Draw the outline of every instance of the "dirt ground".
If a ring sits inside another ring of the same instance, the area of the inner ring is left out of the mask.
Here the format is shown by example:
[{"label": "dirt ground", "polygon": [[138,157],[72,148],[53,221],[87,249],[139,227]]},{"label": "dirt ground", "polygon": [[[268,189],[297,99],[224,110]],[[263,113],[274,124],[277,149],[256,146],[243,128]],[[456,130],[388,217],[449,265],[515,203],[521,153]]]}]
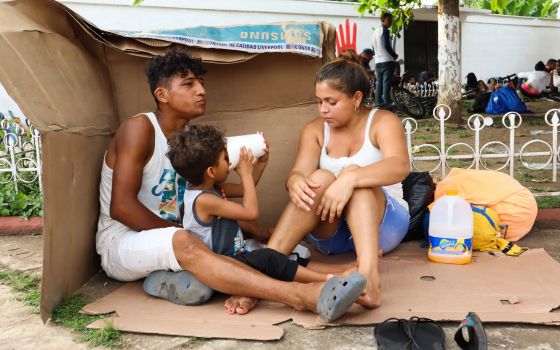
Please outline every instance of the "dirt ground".
[{"label": "dirt ground", "polygon": [[[560,102],[543,100],[532,102],[527,102],[527,107],[535,113],[522,115],[522,123],[515,131],[515,152],[519,152],[526,143],[533,140],[541,140],[552,145],[552,127],[546,124],[544,116],[550,109],[560,109]],[[514,177],[525,186],[536,192],[555,192],[560,188],[560,184],[552,182],[552,164],[541,170],[529,169],[523,165],[521,158],[516,156],[514,166]],[[432,116],[427,118],[418,120],[418,128],[412,135],[412,146],[418,146],[425,143],[440,148],[440,123]],[[462,124],[457,127],[445,125],[445,143],[447,148],[456,143],[465,143],[474,148],[475,144],[475,132],[467,127],[467,120],[473,114],[468,112],[468,101],[463,108],[462,119]],[[510,130],[503,125],[501,115],[493,115],[481,114],[482,116],[493,118],[493,124],[482,129],[480,133],[480,148],[490,141],[499,141],[510,147]],[[534,167],[543,166],[551,156],[536,156],[522,159],[527,166]],[[488,169],[495,170],[506,164],[507,158],[497,158],[493,160],[482,160]],[[418,171],[428,171],[437,167],[437,161],[424,161],[413,162]],[[470,159],[448,160],[448,168],[454,167],[467,168],[474,161]],[[472,151],[467,146],[459,145],[448,151],[449,155],[472,155]],[[522,153],[550,151],[548,147],[541,143],[533,143],[524,149]],[[414,157],[425,156],[434,156],[439,155],[432,147],[421,147],[414,153]],[[485,148],[484,154],[495,154],[508,152],[503,145],[493,144]],[[441,169],[439,168],[432,174],[437,179],[441,178]],[[502,171],[509,174],[509,164]]]},{"label": "dirt ground", "polygon": [[[372,326],[353,326],[335,327],[322,330],[307,330],[290,322],[281,324],[286,333],[280,341],[269,342],[241,341],[215,339],[211,340],[168,336],[133,334],[129,333],[124,335],[124,344],[126,349],[181,349],[185,348],[206,349],[344,349],[376,349]],[[92,348],[72,341],[77,337],[67,330],[51,324],[43,325],[38,315],[31,314],[28,307],[15,300],[9,287],[0,285],[0,305],[2,309],[2,316],[0,320],[0,349],[73,349]],[[560,327],[516,324],[485,324],[489,342],[489,349],[546,350],[560,349]],[[41,273],[36,264],[42,259],[42,236],[0,236],[0,263],[9,270],[19,269],[35,274]],[[548,229],[536,227],[528,236],[521,241],[521,245],[536,248],[544,247],[549,254],[560,262],[560,228]],[[106,277],[103,273],[99,273],[86,284],[79,292],[91,300],[97,299],[118,288],[121,284]],[[458,323],[442,323],[446,336],[447,349],[458,349],[453,340],[453,335]],[[405,244],[419,244],[414,241]]]}]

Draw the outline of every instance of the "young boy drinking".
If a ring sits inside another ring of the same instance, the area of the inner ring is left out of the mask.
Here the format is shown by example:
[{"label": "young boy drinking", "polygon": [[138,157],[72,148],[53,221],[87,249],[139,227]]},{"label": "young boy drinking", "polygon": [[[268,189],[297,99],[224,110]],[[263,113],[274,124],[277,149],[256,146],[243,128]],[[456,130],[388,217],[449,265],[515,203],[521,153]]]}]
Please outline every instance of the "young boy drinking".
[{"label": "young boy drinking", "polygon": [[[224,134],[215,127],[203,125],[191,125],[173,135],[170,140],[168,156],[174,169],[190,183],[184,193],[184,204],[183,227],[198,237],[214,252],[232,257],[273,278],[285,281],[312,282],[328,280],[332,275],[312,271],[291,260],[286,256],[274,250],[267,248],[250,251],[246,246],[238,221],[253,221],[259,218],[259,205],[255,187],[267,164],[269,151],[257,161],[249,150],[242,148],[238,165],[236,170],[241,180],[240,184],[225,183],[228,176],[230,167]],[[227,201],[228,197],[243,197],[242,203]]]}]

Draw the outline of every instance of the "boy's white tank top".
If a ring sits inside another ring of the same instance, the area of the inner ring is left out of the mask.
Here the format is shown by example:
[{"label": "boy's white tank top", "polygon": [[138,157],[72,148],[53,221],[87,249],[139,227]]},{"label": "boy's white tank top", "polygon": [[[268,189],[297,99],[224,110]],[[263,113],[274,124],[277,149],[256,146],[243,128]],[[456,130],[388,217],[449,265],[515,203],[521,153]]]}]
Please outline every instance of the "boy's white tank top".
[{"label": "boy's white tank top", "polygon": [[[167,139],[160,127],[156,117],[153,113],[144,113],[149,119],[154,129],[155,136],[153,153],[150,159],[143,169],[141,188],[137,196],[139,201],[152,212],[163,219],[170,221],[180,222],[180,199],[184,190],[184,180],[175,171],[166,155],[168,151],[168,144]],[[100,214],[96,239],[96,247],[99,254],[106,249],[111,242],[118,239],[120,232],[132,230],[126,226],[110,217],[110,208],[112,188],[113,171],[106,163],[104,158],[102,169],[100,188]]]}]

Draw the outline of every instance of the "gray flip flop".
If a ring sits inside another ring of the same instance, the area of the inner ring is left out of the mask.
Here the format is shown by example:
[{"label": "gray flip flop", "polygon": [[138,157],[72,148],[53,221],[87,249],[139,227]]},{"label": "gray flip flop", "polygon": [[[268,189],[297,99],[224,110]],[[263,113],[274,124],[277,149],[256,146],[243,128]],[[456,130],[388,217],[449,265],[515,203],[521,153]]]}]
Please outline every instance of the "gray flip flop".
[{"label": "gray flip flop", "polygon": [[328,322],[330,322],[342,316],[352,305],[364,290],[367,280],[362,274],[354,272],[346,276],[336,276],[328,280],[322,289],[317,304],[317,312],[322,318]]},{"label": "gray flip flop", "polygon": [[204,285],[200,282],[188,271],[183,271],[175,272],[171,271],[159,270],[151,273],[146,277],[143,286],[145,292],[152,296],[165,299],[176,304],[185,305],[199,305],[209,300],[213,294],[213,290]]}]

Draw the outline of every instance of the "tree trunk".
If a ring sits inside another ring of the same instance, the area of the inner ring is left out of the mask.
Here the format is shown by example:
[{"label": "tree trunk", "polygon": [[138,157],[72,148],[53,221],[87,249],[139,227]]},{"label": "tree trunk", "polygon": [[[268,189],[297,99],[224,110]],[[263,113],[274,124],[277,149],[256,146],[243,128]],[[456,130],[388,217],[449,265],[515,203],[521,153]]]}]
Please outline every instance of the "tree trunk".
[{"label": "tree trunk", "polygon": [[448,121],[453,124],[459,125],[461,121],[462,101],[461,73],[460,60],[460,32],[459,9],[459,0],[438,0],[438,50],[439,72],[438,83],[439,81],[438,104],[444,104],[450,107],[451,111],[451,117]]}]

